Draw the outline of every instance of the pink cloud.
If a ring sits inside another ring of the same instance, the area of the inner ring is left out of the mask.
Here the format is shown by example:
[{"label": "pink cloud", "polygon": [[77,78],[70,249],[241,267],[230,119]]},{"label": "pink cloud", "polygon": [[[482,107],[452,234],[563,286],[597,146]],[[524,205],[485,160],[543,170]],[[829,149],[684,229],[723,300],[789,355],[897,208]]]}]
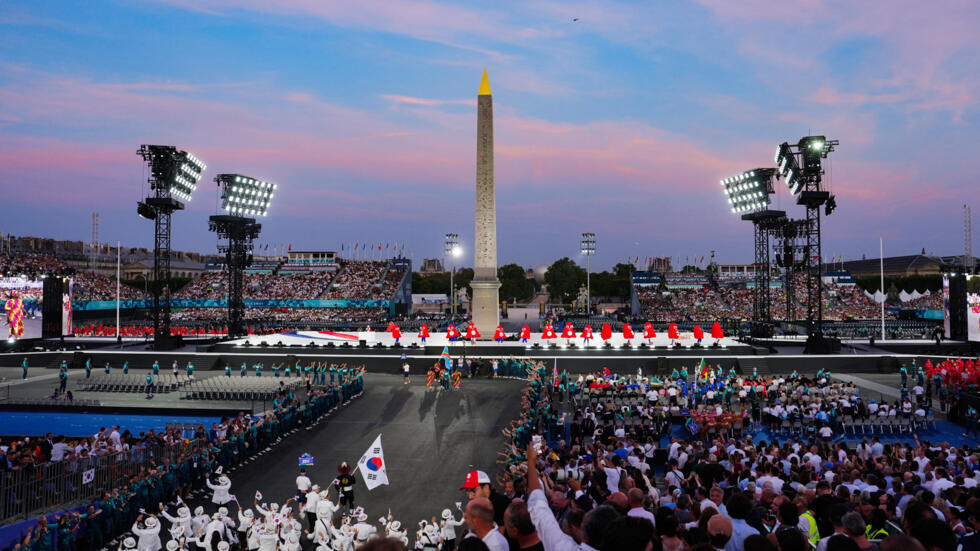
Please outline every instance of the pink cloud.
[{"label": "pink cloud", "polygon": [[423,98],[401,95],[392,95],[386,94],[380,96],[384,99],[394,104],[401,104],[413,106],[422,106],[427,107],[449,105],[465,105],[475,107],[478,103],[473,99],[455,99],[447,100],[441,99]]}]

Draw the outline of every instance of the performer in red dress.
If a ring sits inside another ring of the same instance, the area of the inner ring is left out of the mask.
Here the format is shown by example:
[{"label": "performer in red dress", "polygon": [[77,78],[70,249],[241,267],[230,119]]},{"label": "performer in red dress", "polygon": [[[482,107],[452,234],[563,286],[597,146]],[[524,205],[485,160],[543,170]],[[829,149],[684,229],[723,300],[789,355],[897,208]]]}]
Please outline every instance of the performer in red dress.
[{"label": "performer in red dress", "polygon": [[530,329],[528,325],[524,325],[521,330],[520,335],[520,336],[522,343],[527,343],[527,342],[530,337]]},{"label": "performer in red dress", "polygon": [[506,335],[501,325],[498,325],[495,330],[494,339],[496,342],[501,343],[506,339]]},{"label": "performer in red dress", "polygon": [[648,339],[648,344],[653,344],[652,339],[656,338],[656,333],[653,324],[650,322],[646,322],[644,329],[644,337]]},{"label": "performer in red dress", "polygon": [[573,326],[570,322],[566,322],[563,330],[562,337],[567,339],[567,343],[571,344],[570,343],[570,339],[576,338],[576,334]]},{"label": "performer in red dress", "polygon": [[583,339],[585,346],[589,345],[591,340],[593,337],[593,333],[592,329],[590,325],[586,325],[582,332],[581,336]]},{"label": "performer in red dress", "polygon": [[426,324],[422,324],[418,333],[418,337],[422,343],[425,343],[427,338],[429,338],[429,329]]},{"label": "performer in red dress", "polygon": [[481,337],[481,336],[477,328],[473,322],[470,322],[467,328],[466,334],[466,338],[472,341]]}]

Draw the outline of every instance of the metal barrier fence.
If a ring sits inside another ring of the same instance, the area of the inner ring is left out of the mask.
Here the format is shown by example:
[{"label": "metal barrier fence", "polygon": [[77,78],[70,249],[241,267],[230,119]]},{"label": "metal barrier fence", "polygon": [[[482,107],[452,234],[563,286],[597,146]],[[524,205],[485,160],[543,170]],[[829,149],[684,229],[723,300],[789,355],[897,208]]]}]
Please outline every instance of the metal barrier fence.
[{"label": "metal barrier fence", "polygon": [[0,472],[0,525],[31,518],[50,511],[63,509],[100,498],[103,494],[128,482],[129,478],[168,458],[173,462],[186,450],[195,448],[200,443],[193,441],[187,444],[138,448],[127,451],[66,461],[49,463],[25,469]]}]

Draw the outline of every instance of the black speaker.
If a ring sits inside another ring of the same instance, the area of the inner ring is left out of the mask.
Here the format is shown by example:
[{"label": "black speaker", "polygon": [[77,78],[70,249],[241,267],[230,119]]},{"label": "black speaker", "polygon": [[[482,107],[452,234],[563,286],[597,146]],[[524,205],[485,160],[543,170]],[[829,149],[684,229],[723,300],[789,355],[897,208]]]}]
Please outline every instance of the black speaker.
[{"label": "black speaker", "polygon": [[947,338],[953,340],[966,340],[968,336],[967,317],[967,279],[965,275],[961,273],[949,277],[949,299],[950,333]]},{"label": "black speaker", "polygon": [[62,334],[63,322],[62,318],[63,304],[64,282],[62,278],[51,276],[44,278],[43,284],[42,311],[42,338],[61,338]]}]

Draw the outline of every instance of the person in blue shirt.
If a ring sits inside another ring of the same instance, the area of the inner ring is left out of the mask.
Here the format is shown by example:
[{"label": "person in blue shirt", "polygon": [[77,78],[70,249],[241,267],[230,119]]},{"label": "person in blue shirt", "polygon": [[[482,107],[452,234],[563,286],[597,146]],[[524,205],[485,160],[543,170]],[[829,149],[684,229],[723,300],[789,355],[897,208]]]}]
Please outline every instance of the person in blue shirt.
[{"label": "person in blue shirt", "polygon": [[231,377],[231,369],[230,365],[226,364],[225,367],[225,376],[229,378]]},{"label": "person in blue shirt", "polygon": [[104,367],[104,371],[105,375],[109,375],[111,370],[110,362],[106,361]]},{"label": "person in blue shirt", "polygon": [[159,363],[158,361],[154,361],[152,368],[152,374],[156,377],[159,373],[160,368]]},{"label": "person in blue shirt", "polygon": [[147,398],[152,398],[152,394],[154,389],[154,378],[152,374],[148,374],[145,379],[146,389]]},{"label": "person in blue shirt", "polygon": [[195,368],[193,363],[190,361],[188,361],[187,368],[187,374],[188,378],[189,378],[193,377],[194,371]]},{"label": "person in blue shirt", "polygon": [[280,370],[280,366],[274,363],[273,362],[272,367],[271,367],[275,378],[279,378],[280,374],[279,372]]},{"label": "person in blue shirt", "polygon": [[23,372],[22,379],[27,379],[28,373],[28,361],[27,357],[24,357],[22,363],[22,368]]},{"label": "person in blue shirt", "polygon": [[128,360],[126,361],[124,361],[123,370],[124,375],[128,375],[129,373],[129,369]]},{"label": "person in blue shirt", "polygon": [[61,393],[65,392],[67,388],[67,379],[68,377],[67,366],[63,365],[59,371],[59,388]]},{"label": "person in blue shirt", "polygon": [[243,362],[240,369],[240,377],[246,377],[247,367],[246,363]]}]

